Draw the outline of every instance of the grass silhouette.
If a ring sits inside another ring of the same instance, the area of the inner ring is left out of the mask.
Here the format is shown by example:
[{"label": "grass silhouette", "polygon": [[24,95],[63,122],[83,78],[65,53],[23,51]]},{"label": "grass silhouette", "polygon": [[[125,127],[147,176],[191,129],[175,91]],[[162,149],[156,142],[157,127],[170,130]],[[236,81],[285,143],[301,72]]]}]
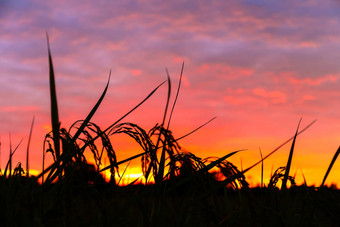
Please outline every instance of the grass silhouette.
[{"label": "grass silhouette", "polygon": [[[260,160],[244,170],[240,170],[226,159],[244,150],[233,151],[219,158],[215,157],[201,158],[192,153],[182,151],[179,140],[195,132],[213,120],[214,118],[183,136],[176,139],[169,127],[180,90],[184,66],[182,65],[178,87],[174,101],[171,106],[170,101],[172,87],[168,71],[167,80],[161,83],[133,108],[104,130],[91,120],[105,96],[109,85],[111,72],[106,85],[99,99],[85,119],[76,121],[68,130],[63,128],[59,119],[56,86],[51,52],[47,35],[49,71],[52,131],[45,136],[43,154],[42,172],[36,176],[29,175],[29,148],[34,122],[33,118],[29,134],[26,157],[26,174],[19,162],[13,171],[12,158],[22,141],[17,144],[13,150],[11,141],[8,161],[0,177],[0,221],[3,226],[20,226],[24,225],[41,226],[159,226],[243,226],[270,226],[274,225],[291,226],[329,226],[339,222],[340,200],[339,191],[323,185],[340,151],[339,147],[333,158],[320,187],[308,187],[306,183],[300,187],[295,184],[295,177],[289,175],[297,137],[315,123],[315,120],[299,131],[300,120],[294,136],[263,157],[260,149]],[[162,121],[148,131],[131,122],[122,122],[122,120],[150,98],[164,84],[168,84],[168,93]],[[263,161],[292,140],[290,152],[286,166],[277,168],[266,187],[263,181]],[[128,135],[143,149],[142,153],[130,157],[124,160],[118,161],[115,149],[111,142],[110,137],[119,134]],[[129,164],[120,175],[120,165],[135,159],[140,159],[145,184],[141,183],[143,179],[137,179],[128,185],[121,186],[120,182],[124,175]],[[261,162],[261,187],[250,188],[244,174]],[[53,156],[53,163],[45,167],[45,155]],[[105,181],[102,172],[109,170],[111,175],[109,182]],[[104,156],[108,158],[110,164],[103,167]],[[88,154],[93,158],[94,163],[88,163]],[[281,190],[278,188],[281,180]]]}]

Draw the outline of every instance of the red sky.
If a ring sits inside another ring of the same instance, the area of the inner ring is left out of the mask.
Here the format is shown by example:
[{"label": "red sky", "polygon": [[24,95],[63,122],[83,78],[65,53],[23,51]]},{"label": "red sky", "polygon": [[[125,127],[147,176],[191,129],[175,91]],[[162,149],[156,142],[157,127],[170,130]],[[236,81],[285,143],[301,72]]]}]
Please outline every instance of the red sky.
[{"label": "red sky", "polygon": [[[9,150],[9,132],[14,146],[23,138],[23,142],[14,157],[15,162],[25,163],[25,153],[32,116],[36,118],[32,140],[30,161],[33,169],[41,170],[43,138],[50,128],[47,50],[45,32],[49,34],[55,69],[60,116],[62,127],[68,128],[75,120],[84,119],[96,102],[105,86],[111,68],[112,72],[111,82],[106,96],[93,121],[105,128],[128,111],[166,78],[165,67],[169,70],[175,89],[183,60],[185,63],[183,84],[172,122],[172,130],[176,138],[181,136],[216,116],[216,120],[181,142],[183,148],[201,157],[220,156],[239,149],[249,149],[232,157],[230,161],[240,168],[246,168],[260,159],[259,147],[265,155],[294,134],[299,120],[303,116],[301,128],[315,119],[319,120],[297,139],[291,172],[296,174],[298,184],[303,182],[301,169],[308,183],[319,185],[335,152],[340,144],[340,5],[335,1],[274,1],[193,1],[81,1],[23,1],[6,1],[0,1],[0,107],[1,167],[5,166]],[[149,101],[125,120],[136,123],[148,130],[161,120],[166,99],[167,87],[163,86]],[[271,170],[286,165],[290,144],[281,149],[264,162],[265,178],[269,178]],[[137,153],[133,150],[136,146],[112,137],[116,146],[118,161]],[[337,161],[326,183],[339,183],[340,165]],[[254,168],[247,176],[247,180],[254,184],[260,181],[260,168]],[[139,166],[139,161],[131,164],[136,170]]]}]

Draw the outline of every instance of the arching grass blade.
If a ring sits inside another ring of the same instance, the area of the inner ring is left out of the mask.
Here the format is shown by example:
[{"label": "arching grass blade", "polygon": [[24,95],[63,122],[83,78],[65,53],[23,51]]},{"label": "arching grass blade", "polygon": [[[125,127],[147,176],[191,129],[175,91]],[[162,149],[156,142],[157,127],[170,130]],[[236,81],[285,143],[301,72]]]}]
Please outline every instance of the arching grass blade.
[{"label": "arching grass blade", "polygon": [[[102,133],[106,133],[108,131],[112,128],[123,119],[126,117],[135,110],[147,100],[163,85],[166,81],[164,81],[156,87],[153,91],[149,93],[147,97],[145,98],[138,104],[128,112],[120,118],[115,122],[109,126],[109,127],[102,131]],[[100,137],[102,135],[100,134],[99,134],[96,136],[90,141],[87,143],[90,143],[94,141]],[[83,147],[79,150],[84,150],[84,147]],[[85,144],[84,146],[86,146]]]},{"label": "arching grass blade", "polygon": [[208,124],[212,121],[218,117],[215,117],[211,119],[207,122],[200,126],[188,133],[176,139],[176,141],[178,141],[192,134],[201,128]]},{"label": "arching grass blade", "polygon": [[75,134],[72,139],[72,143],[76,141],[76,140],[82,132],[95,113],[102,101],[103,100],[108,88],[110,80],[111,75],[111,71],[110,69],[109,77],[108,81],[104,90],[101,96],[94,107],[93,107],[91,111],[81,125]]}]

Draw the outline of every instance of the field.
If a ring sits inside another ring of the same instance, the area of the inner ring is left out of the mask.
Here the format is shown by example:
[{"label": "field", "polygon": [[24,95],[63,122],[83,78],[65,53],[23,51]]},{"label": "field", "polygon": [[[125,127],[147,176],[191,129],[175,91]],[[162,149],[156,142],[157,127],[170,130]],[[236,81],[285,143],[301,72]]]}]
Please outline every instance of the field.
[{"label": "field", "polygon": [[190,186],[181,188],[177,191],[171,191],[171,187],[165,184],[157,185],[134,185],[122,187],[114,187],[108,184],[99,185],[83,184],[72,182],[60,182],[43,187],[32,179],[14,177],[10,180],[2,180],[0,186],[1,193],[0,198],[1,213],[0,217],[2,226],[117,226],[255,226],[333,226],[340,221],[338,213],[340,209],[340,195],[338,190],[325,187],[317,190],[315,188],[302,186],[283,191],[276,188],[254,188],[235,190],[219,186],[211,192],[210,187],[217,187],[214,183],[192,187],[195,183],[190,182]]},{"label": "field", "polygon": [[[50,155],[54,161],[48,164],[43,161],[43,171],[37,176],[29,176],[29,143],[27,148],[26,171],[18,164],[13,168],[12,157],[20,143],[14,149],[10,148],[10,156],[5,169],[1,170],[0,185],[0,219],[3,226],[154,226],[309,226],[331,226],[339,223],[340,195],[338,189],[326,187],[324,184],[340,151],[336,151],[320,187],[312,187],[305,184],[299,186],[295,184],[294,177],[289,174],[296,140],[299,134],[308,129],[314,122],[300,130],[298,125],[294,135],[252,166],[241,171],[227,159],[241,151],[234,151],[220,158],[201,158],[192,153],[182,151],[178,141],[208,124],[211,120],[181,138],[175,138],[170,129],[171,119],[180,90],[182,73],[181,73],[174,103],[170,105],[171,87],[170,76],[138,104],[109,127],[104,130],[90,120],[104,99],[109,84],[110,76],[101,96],[85,120],[75,122],[68,130],[61,127],[58,110],[54,72],[51,53],[48,45],[52,132],[45,136],[43,156]],[[148,131],[131,122],[122,122],[124,118],[149,99],[164,84],[169,85],[163,120]],[[244,174],[258,164],[263,166],[263,161],[284,145],[291,142],[291,147],[286,166],[278,168],[273,174],[269,182],[262,182],[260,187],[250,188]],[[118,162],[110,137],[116,134],[124,134],[134,139],[142,148],[144,152]],[[121,187],[120,182],[126,170],[119,169],[120,165],[135,159],[140,159],[144,179],[138,179],[127,185]],[[111,178],[107,183],[102,174],[105,171],[109,171]],[[104,157],[111,163],[107,166],[103,166],[102,161]],[[31,138],[34,121],[33,119],[29,138]],[[95,163],[88,163],[89,156]]]}]

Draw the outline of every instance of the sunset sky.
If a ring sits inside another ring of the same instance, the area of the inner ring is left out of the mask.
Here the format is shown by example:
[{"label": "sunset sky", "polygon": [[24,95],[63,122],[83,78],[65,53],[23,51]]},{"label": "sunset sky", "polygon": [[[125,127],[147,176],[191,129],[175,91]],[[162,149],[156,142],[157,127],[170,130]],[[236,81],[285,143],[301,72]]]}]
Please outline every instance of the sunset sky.
[{"label": "sunset sky", "polygon": [[[221,156],[238,149],[249,149],[231,157],[230,161],[241,169],[241,161],[243,170],[260,159],[259,149],[266,155],[294,134],[299,120],[303,116],[301,128],[317,118],[316,123],[297,138],[291,171],[299,184],[303,182],[302,171],[309,185],[320,184],[330,162],[340,143],[340,3],[334,0],[286,1],[247,0],[241,1],[82,1],[2,0],[0,4],[0,109],[1,163],[2,170],[8,161],[10,132],[13,148],[23,137],[23,142],[14,156],[15,163],[22,162],[25,167],[25,154],[32,117],[36,119],[33,131],[30,160],[32,169],[41,171],[43,138],[51,130],[46,31],[49,35],[55,71],[60,118],[62,126],[68,129],[74,121],[85,118],[100,96],[106,84],[110,69],[112,74],[108,92],[93,121],[105,128],[135,106],[166,78],[166,67],[170,73],[173,84],[173,100],[183,60],[185,65],[181,90],[170,128],[176,137],[180,137],[216,116],[215,120],[194,134],[180,141],[182,147],[200,157]],[[165,84],[143,106],[124,120],[136,123],[147,130],[161,121],[166,100],[167,88]],[[272,170],[286,165],[291,143],[289,143],[264,162],[266,184]],[[112,138],[119,161],[138,153],[137,146],[124,138]],[[335,164],[326,183],[340,183],[340,160]],[[260,181],[261,173],[258,166],[246,174],[247,180],[254,185]],[[139,160],[131,164],[131,175],[139,170]]]}]

